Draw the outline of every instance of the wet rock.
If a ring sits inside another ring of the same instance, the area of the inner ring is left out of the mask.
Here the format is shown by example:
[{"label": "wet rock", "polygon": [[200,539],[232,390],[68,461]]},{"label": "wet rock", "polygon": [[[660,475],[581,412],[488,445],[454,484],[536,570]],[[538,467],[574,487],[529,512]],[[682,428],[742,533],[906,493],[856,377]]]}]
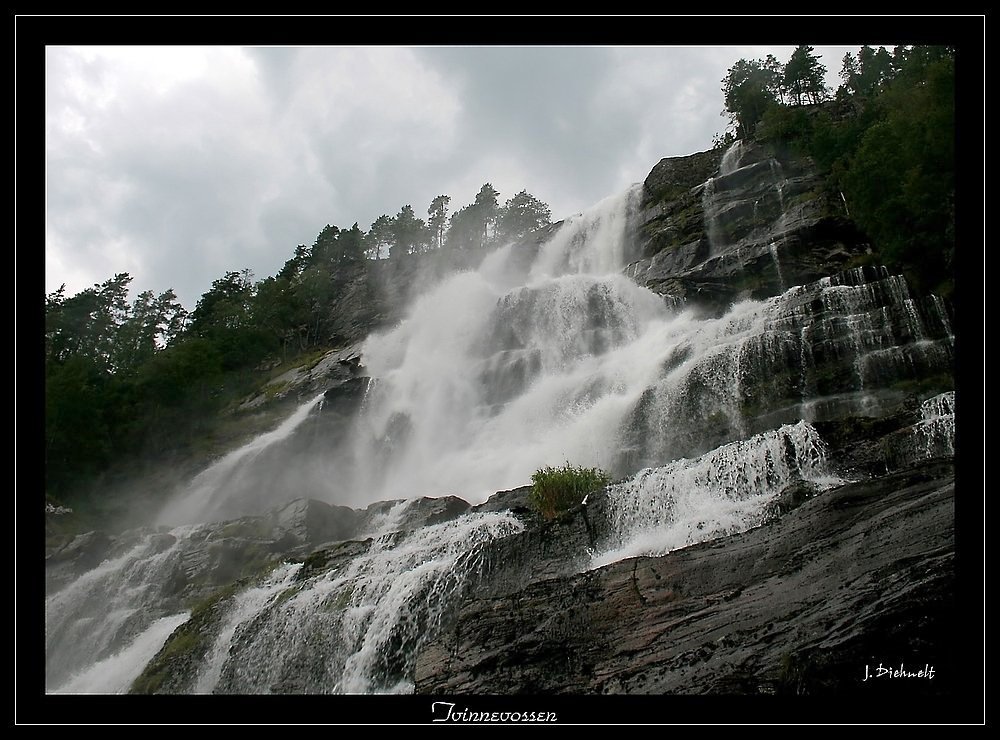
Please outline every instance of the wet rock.
[{"label": "wet rock", "polygon": [[954,657],[942,637],[955,627],[950,595],[954,587],[953,472],[950,463],[930,462],[875,480],[847,485],[812,498],[768,525],[731,537],[699,544],[661,556],[628,559],[594,571],[537,582],[506,596],[467,599],[453,625],[416,658],[416,690],[420,693],[813,693],[862,691],[862,670],[867,660],[916,660],[937,665],[940,680],[905,685],[914,695],[948,692],[947,668]]},{"label": "wet rock", "polygon": [[453,519],[469,510],[470,504],[461,498],[454,496],[444,496],[435,498],[425,497],[407,500],[394,500],[377,502],[360,511],[352,537],[361,538],[383,533],[413,530],[425,526],[436,524]]},{"label": "wet rock", "polygon": [[653,291],[719,312],[738,298],[766,298],[794,285],[806,283],[843,270],[850,260],[869,252],[865,239],[845,213],[835,193],[830,192],[812,161],[757,145],[743,146],[735,171],[719,174],[720,151],[663,160],[652,169],[644,184],[642,207],[636,219],[638,260],[626,268],[626,274]]},{"label": "wet rock", "polygon": [[314,546],[324,542],[348,539],[354,534],[359,515],[357,511],[347,507],[331,505],[311,499],[299,499],[288,504],[269,517],[271,525],[274,529],[270,535],[274,540],[293,543],[291,547],[300,546]]}]

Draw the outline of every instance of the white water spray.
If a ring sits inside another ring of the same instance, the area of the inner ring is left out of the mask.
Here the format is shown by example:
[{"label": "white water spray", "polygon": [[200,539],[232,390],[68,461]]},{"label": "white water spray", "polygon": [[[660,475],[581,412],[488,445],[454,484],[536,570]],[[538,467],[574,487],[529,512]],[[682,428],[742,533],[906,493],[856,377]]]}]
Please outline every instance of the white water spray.
[{"label": "white water spray", "polygon": [[[458,601],[470,581],[482,568],[481,552],[485,543],[523,530],[521,522],[509,512],[465,514],[459,518],[406,533],[385,534],[371,541],[368,551],[346,562],[288,587],[287,572],[272,576],[267,585],[238,599],[212,654],[227,657],[199,686],[223,693],[402,693],[412,691],[412,672],[417,650],[437,635],[443,620]],[[279,585],[286,588],[282,598],[271,597]],[[235,622],[242,626],[238,629],[227,626]]]},{"label": "white water spray", "polygon": [[51,690],[65,683],[68,677],[117,652],[161,616],[162,590],[182,558],[186,539],[192,527],[176,528],[171,534],[150,534],[143,537],[130,549],[101,563],[46,599],[46,685]]},{"label": "white water spray", "polygon": [[[248,492],[253,490],[253,463],[263,453],[289,438],[308,417],[313,408],[321,403],[325,394],[321,393],[302,405],[275,429],[256,437],[241,447],[227,454],[211,466],[196,476],[185,489],[160,512],[157,523],[172,525],[212,521],[248,513],[259,513],[239,504],[248,497]],[[266,510],[268,506],[254,508]]]},{"label": "white water spray", "polygon": [[599,567],[624,558],[640,555],[658,555],[695,543],[744,531],[763,522],[767,507],[784,488],[797,479],[802,479],[823,489],[845,482],[827,470],[825,445],[814,428],[804,421],[746,439],[728,444],[694,460],[679,460],[662,467],[643,470],[632,478],[609,488],[609,510],[613,534],[610,547],[593,558],[591,567]]},{"label": "white water spray", "polygon": [[204,664],[193,689],[193,693],[202,694],[211,693],[218,683],[224,663],[229,658],[229,649],[237,630],[242,628],[268,606],[286,589],[291,585],[292,580],[302,567],[300,563],[280,565],[260,585],[251,587],[236,595]]},{"label": "white water spray", "polygon": [[85,670],[75,675],[63,684],[49,692],[57,694],[122,694],[127,693],[148,662],[159,650],[172,632],[189,618],[189,613],[185,612],[179,614],[158,619],[153,622],[126,647],[117,653],[94,664]]}]

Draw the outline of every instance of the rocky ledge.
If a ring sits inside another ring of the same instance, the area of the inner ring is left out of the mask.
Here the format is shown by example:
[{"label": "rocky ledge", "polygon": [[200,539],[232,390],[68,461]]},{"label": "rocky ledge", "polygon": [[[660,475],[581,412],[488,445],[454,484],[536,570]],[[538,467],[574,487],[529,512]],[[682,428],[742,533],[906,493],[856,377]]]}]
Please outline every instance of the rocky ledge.
[{"label": "rocky ledge", "polygon": [[[921,461],[891,475],[846,485],[810,499],[766,525],[732,537],[704,542],[662,556],[627,559],[597,570],[536,582],[513,594],[466,600],[452,626],[417,656],[415,686],[417,693],[448,694],[485,693],[525,694],[546,693],[820,694],[878,691],[915,695],[948,693],[955,673],[948,668],[955,658],[945,636],[954,634],[954,470],[950,459]],[[864,680],[866,665],[873,677],[879,664],[916,673],[934,667],[934,677]]]}]

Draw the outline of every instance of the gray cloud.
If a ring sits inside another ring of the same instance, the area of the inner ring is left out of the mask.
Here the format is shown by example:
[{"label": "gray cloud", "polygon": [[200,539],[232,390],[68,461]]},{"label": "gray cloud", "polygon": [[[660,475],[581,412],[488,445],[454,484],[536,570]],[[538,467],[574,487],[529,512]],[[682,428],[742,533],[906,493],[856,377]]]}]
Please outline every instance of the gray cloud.
[{"label": "gray cloud", "polygon": [[[65,283],[72,293],[124,270],[133,274],[135,290],[174,288],[187,308],[226,270],[250,267],[260,277],[274,273],[299,243],[311,243],[324,224],[368,226],[380,213],[393,214],[408,202],[421,217],[436,194],[451,194],[453,210],[472,201],[482,182],[491,181],[505,199],[523,187],[551,205],[554,219],[570,215],[642,178],[661,157],[682,155],[709,148],[714,133],[722,130],[720,79],[739,57],[788,56],[792,47],[401,48],[397,47],[263,48],[164,48],[102,49],[53,47],[46,54],[47,152],[46,289]],[[833,79],[845,49],[820,50]]]}]

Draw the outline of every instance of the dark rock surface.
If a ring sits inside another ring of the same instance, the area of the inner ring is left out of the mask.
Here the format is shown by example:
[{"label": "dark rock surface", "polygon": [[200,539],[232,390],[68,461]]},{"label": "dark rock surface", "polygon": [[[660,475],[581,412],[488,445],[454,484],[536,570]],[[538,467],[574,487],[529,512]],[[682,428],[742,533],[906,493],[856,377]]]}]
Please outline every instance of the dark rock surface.
[{"label": "dark rock surface", "polygon": [[376,502],[360,512],[352,534],[356,538],[373,535],[380,531],[407,531],[440,523],[454,518],[466,512],[471,504],[456,496],[443,496],[438,498],[424,497],[407,502],[403,500],[393,500]]},{"label": "dark rock surface", "polygon": [[769,524],[733,537],[701,543],[663,556],[628,559],[595,571],[538,582],[507,596],[467,600],[453,626],[416,659],[416,691],[422,693],[848,693],[868,690],[862,681],[865,664],[906,662],[913,670],[934,664],[937,678],[880,688],[917,694],[947,692],[952,655],[940,636],[951,634],[954,622],[951,598],[954,582],[954,476],[950,461],[928,461],[883,478],[843,486],[810,499]]},{"label": "dark rock surface", "polygon": [[644,183],[642,206],[636,218],[638,259],[625,270],[630,277],[653,291],[719,312],[737,298],[765,298],[793,285],[810,282],[841,270],[869,251],[864,237],[846,215],[837,194],[829,192],[812,161],[752,144],[741,149],[736,170],[720,175],[721,151],[709,151],[686,157],[664,159],[654,167]]},{"label": "dark rock surface", "polygon": [[97,566],[110,554],[114,543],[114,538],[103,531],[93,531],[74,536],[62,535],[52,538],[47,542],[46,565],[46,590],[50,592],[58,589],[84,572]]}]

